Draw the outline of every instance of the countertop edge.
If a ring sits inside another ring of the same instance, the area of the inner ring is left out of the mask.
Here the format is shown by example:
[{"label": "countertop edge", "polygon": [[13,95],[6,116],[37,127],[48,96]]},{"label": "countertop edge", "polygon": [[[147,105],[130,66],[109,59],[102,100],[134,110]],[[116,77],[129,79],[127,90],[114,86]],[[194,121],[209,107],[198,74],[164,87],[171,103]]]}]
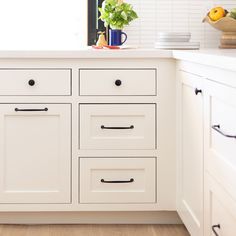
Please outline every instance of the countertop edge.
[{"label": "countertop edge", "polygon": [[168,58],[170,59],[174,57],[172,51],[166,50],[167,51],[162,50],[148,49],[133,49],[111,50],[105,50],[85,49],[87,50],[67,51],[0,51],[0,59],[20,59],[18,58],[27,59],[114,59],[125,59],[125,58],[129,59],[133,58],[134,59],[146,59],[150,58],[150,59],[154,58],[158,59],[159,58]]},{"label": "countertop edge", "polygon": [[[223,69],[227,70],[236,71],[236,51],[232,51],[235,53],[234,56],[230,55],[230,56],[226,54],[230,52],[229,50],[225,51],[218,49],[220,51],[214,50],[216,51],[210,50],[209,52],[204,50],[196,51],[173,51],[173,58],[178,60],[182,60],[199,64],[214,67]],[[226,55],[222,54],[225,52]],[[218,54],[215,52],[219,52]]]}]

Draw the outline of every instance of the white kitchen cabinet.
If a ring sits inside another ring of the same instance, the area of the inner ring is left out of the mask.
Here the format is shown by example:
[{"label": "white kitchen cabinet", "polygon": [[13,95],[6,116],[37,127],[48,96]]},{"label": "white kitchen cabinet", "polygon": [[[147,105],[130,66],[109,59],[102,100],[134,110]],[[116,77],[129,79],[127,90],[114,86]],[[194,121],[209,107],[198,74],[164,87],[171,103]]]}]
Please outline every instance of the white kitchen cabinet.
[{"label": "white kitchen cabinet", "polygon": [[[42,212],[47,217],[56,216],[55,222],[70,223],[63,217],[69,217],[73,214],[81,215],[72,222],[91,222],[116,223],[127,218],[127,223],[136,222],[153,222],[168,223],[179,222],[176,211],[175,191],[176,187],[175,176],[175,136],[171,135],[175,129],[175,60],[157,58],[88,58],[43,58],[43,52],[40,58],[26,58],[2,59],[0,63],[0,189],[0,224],[2,215],[6,220],[4,211],[15,216],[25,214]],[[109,181],[129,181],[126,183],[114,183]],[[141,216],[140,221],[136,216],[136,211]],[[96,214],[103,215],[101,219],[97,219]],[[38,220],[38,215],[31,217]],[[27,222],[22,218],[21,223]]]},{"label": "white kitchen cabinet", "polygon": [[[235,123],[236,117],[236,99],[235,78],[236,72],[226,70],[183,61],[178,64],[178,68],[183,71],[178,73],[178,94],[179,92],[178,110],[180,110],[178,117],[178,137],[177,135],[178,157],[177,170],[179,171],[178,180],[178,211],[184,223],[192,235],[217,236],[234,236],[236,232],[236,185],[235,181],[236,177],[236,163],[235,159],[236,151],[236,127]],[[204,186],[204,190],[201,196],[201,202],[203,197],[203,217],[204,221],[200,221],[198,216],[202,216],[195,214],[193,206],[184,194],[184,183],[192,183],[192,188],[189,184],[187,190],[192,192],[192,198],[196,203],[199,198],[199,189],[196,184],[200,181]],[[197,85],[204,93],[203,100],[199,101],[192,96],[184,96],[188,99],[184,99],[183,92],[183,84],[186,84],[193,88]],[[183,170],[181,166],[191,161],[192,165],[188,165],[189,175],[182,175]],[[184,104],[191,104],[188,109],[193,113],[187,115],[183,108]],[[182,127],[191,122],[192,125],[187,126],[187,131]],[[188,155],[189,161],[184,154],[184,149]],[[201,173],[199,167],[200,162],[202,167]],[[191,72],[197,74],[191,76]],[[200,85],[196,81],[202,81]],[[189,132],[193,134],[185,136]],[[198,154],[199,159],[198,160],[196,154]],[[205,222],[203,226],[201,222]],[[184,120],[183,116],[187,117]],[[199,175],[194,175],[198,172]],[[185,208],[180,205],[186,206]]]},{"label": "white kitchen cabinet", "polygon": [[178,133],[177,137],[178,145],[178,158],[177,169],[178,175],[177,182],[177,209],[180,216],[192,236],[198,236],[202,235],[203,227],[203,97],[202,78],[193,74],[181,71],[178,71],[178,105],[177,109],[178,117]]},{"label": "white kitchen cabinet", "polygon": [[18,204],[43,203],[71,203],[71,160],[71,104],[0,104],[0,197],[0,203]]}]

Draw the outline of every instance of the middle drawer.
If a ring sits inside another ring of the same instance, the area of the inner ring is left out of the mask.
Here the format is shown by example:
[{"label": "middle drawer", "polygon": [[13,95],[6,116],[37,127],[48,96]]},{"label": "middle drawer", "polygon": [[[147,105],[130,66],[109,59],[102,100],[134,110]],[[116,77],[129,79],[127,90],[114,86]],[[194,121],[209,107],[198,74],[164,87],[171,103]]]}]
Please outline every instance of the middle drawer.
[{"label": "middle drawer", "polygon": [[90,104],[82,104],[80,107],[80,148],[83,149],[145,149],[156,149],[156,105],[154,104],[99,104],[94,105]]}]

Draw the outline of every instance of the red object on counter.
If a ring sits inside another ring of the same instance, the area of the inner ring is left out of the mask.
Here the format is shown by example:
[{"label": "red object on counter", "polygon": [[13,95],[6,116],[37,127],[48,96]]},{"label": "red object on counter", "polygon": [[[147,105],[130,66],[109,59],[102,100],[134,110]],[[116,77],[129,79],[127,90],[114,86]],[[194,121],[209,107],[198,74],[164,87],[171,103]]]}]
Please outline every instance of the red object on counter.
[{"label": "red object on counter", "polygon": [[95,49],[109,49],[113,50],[122,49],[118,46],[108,46],[110,45],[101,47],[100,46],[92,45],[92,48]]}]

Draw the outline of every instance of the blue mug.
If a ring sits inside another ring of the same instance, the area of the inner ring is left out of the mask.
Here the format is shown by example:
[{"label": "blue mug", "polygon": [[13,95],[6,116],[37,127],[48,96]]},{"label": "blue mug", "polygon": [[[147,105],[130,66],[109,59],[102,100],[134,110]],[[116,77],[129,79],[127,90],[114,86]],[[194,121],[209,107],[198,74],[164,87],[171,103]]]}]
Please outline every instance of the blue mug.
[{"label": "blue mug", "polygon": [[[116,30],[110,29],[109,32],[109,45],[112,46],[118,46],[122,45],[126,42],[127,38],[127,34],[123,32],[121,31],[123,30]],[[122,41],[122,35],[126,36],[125,37],[124,41]]]}]

